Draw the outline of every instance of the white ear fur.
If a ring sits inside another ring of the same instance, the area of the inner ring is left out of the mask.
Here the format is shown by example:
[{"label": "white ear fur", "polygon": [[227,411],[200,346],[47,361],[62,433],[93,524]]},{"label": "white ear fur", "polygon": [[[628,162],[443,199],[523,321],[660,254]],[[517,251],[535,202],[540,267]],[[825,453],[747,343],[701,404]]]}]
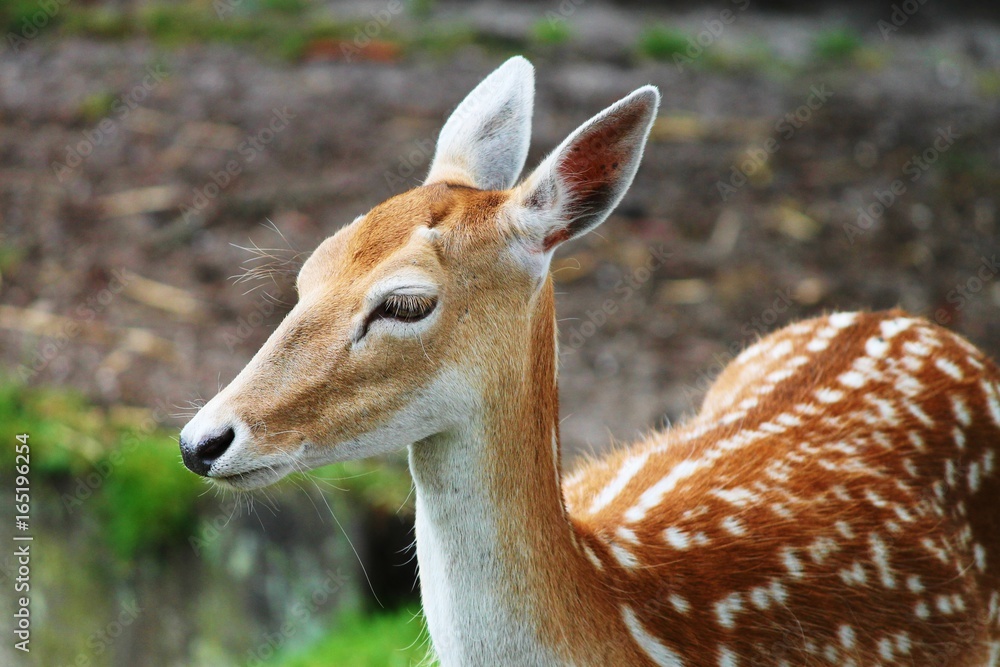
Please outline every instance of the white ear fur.
[{"label": "white ear fur", "polygon": [[486,190],[504,190],[513,186],[524,165],[530,140],[534,89],[534,69],[524,57],[517,56],[508,60],[485,79],[466,97],[449,118],[439,136],[435,153],[425,184],[444,182],[460,183]]},{"label": "white ear fur", "polygon": [[620,201],[633,181],[660,101],[660,94],[654,86],[644,86],[595,116],[578,128],[554,151],[514,190],[512,217],[522,237],[532,251],[547,253],[560,243],[588,232],[603,222]]}]

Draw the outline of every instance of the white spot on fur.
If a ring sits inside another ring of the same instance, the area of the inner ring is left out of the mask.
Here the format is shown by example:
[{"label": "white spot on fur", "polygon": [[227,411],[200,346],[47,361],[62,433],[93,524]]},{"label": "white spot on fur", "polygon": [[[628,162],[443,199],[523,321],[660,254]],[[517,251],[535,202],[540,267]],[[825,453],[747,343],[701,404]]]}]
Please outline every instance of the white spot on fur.
[{"label": "white spot on fur", "polygon": [[872,533],[869,540],[872,558],[875,568],[884,587],[889,588],[894,588],[896,584],[891,568],[889,560],[890,554],[888,545],[876,534]]},{"label": "white spot on fur", "polygon": [[941,371],[955,380],[958,381],[962,380],[964,376],[960,368],[956,364],[949,360],[944,358],[937,358],[934,363],[937,368]]},{"label": "white spot on fur", "polygon": [[738,656],[725,646],[720,646],[719,651],[718,667],[738,667]]},{"label": "white spot on fur", "polygon": [[893,643],[890,639],[886,638],[879,639],[878,646],[879,656],[886,661],[892,661],[894,656]]},{"label": "white spot on fur", "polygon": [[744,507],[753,502],[759,501],[760,497],[756,494],[742,487],[730,489],[721,489],[710,491],[711,494],[720,499],[739,507]]},{"label": "white spot on fur", "polygon": [[867,581],[867,575],[863,565],[859,562],[854,562],[850,569],[841,569],[838,574],[845,584],[850,585],[864,585]]},{"label": "white spot on fur", "polygon": [[743,604],[739,593],[733,593],[715,604],[715,611],[719,625],[731,630],[735,625],[735,614],[743,609]]},{"label": "white spot on fur", "polygon": [[824,339],[817,338],[812,340],[806,345],[806,349],[811,352],[819,352],[825,350],[829,345],[829,341]]},{"label": "white spot on fur", "polygon": [[721,527],[727,532],[735,536],[742,536],[746,534],[746,527],[736,516],[728,516],[720,522]]},{"label": "white spot on fur", "polygon": [[648,460],[649,451],[639,455],[630,457],[622,464],[613,480],[601,490],[595,498],[589,510],[591,514],[595,514],[612,502],[643,467]]},{"label": "white spot on fur", "polygon": [[619,527],[616,531],[616,535],[623,541],[633,544],[638,544],[639,540],[634,530],[624,527]]},{"label": "white spot on fur", "polygon": [[587,544],[582,546],[584,553],[590,562],[599,570],[603,570],[603,564],[597,556],[593,551]]},{"label": "white spot on fur", "polygon": [[815,392],[816,399],[826,404],[838,402],[843,399],[844,393],[838,390],[827,388],[821,388]]},{"label": "white spot on fur", "polygon": [[664,533],[664,537],[668,544],[669,544],[676,549],[681,550],[687,549],[690,545],[690,541],[687,533],[680,529],[675,527],[668,527]]},{"label": "white spot on fur", "polygon": [[1000,667],[1000,641],[988,641],[989,653],[986,665],[989,667]]},{"label": "white spot on fur", "polygon": [[865,349],[867,355],[874,358],[880,358],[884,356],[890,345],[883,339],[877,337],[873,337],[866,340]]},{"label": "white spot on fur", "polygon": [[842,536],[848,539],[852,539],[855,535],[853,530],[848,523],[842,520],[840,520],[835,523],[835,527]]},{"label": "white spot on fur", "polygon": [[638,561],[635,555],[630,551],[624,547],[615,543],[609,544],[609,549],[612,555],[621,566],[626,569],[632,569],[638,565]]},{"label": "white spot on fur", "polygon": [[644,518],[648,510],[660,504],[666,494],[674,489],[679,482],[694,474],[702,466],[696,461],[688,459],[676,465],[667,475],[645,491],[639,499],[636,505],[625,512],[625,519],[631,522],[636,522]]},{"label": "white spot on fur", "polygon": [[670,595],[668,599],[674,609],[680,613],[685,614],[690,610],[690,603],[683,597],[675,593]]},{"label": "white spot on fur", "polygon": [[981,480],[980,471],[980,464],[975,461],[969,463],[968,471],[967,475],[970,492],[976,493],[979,489]]},{"label": "white spot on fur", "polygon": [[791,341],[786,339],[778,343],[770,350],[769,355],[772,359],[779,359],[785,356],[791,352],[793,348]]},{"label": "white spot on fur", "polygon": [[683,667],[684,664],[679,654],[665,645],[658,639],[648,633],[642,625],[631,608],[626,605],[622,605],[622,617],[627,629],[637,644],[646,654],[653,663],[659,667]]},{"label": "white spot on fur", "polygon": [[753,606],[760,610],[767,610],[770,606],[770,596],[767,588],[762,586],[753,588],[750,593],[750,599]]},{"label": "white spot on fur", "polygon": [[831,326],[838,329],[842,329],[854,324],[857,318],[857,313],[845,312],[840,312],[830,315],[827,320]]},{"label": "white spot on fur", "polygon": [[854,628],[846,624],[839,627],[838,633],[841,644],[844,648],[849,650],[854,647],[856,638]]},{"label": "white spot on fur", "polygon": [[951,394],[951,408],[955,413],[955,417],[962,426],[967,426],[972,423],[972,414],[969,410],[969,406],[965,403],[965,399],[957,394]]},{"label": "white spot on fur", "polygon": [[861,388],[867,381],[866,376],[856,370],[852,370],[841,374],[838,378],[838,382],[843,385],[852,388]]},{"label": "white spot on fur", "polygon": [[819,537],[810,544],[808,549],[810,556],[814,563],[821,565],[828,555],[839,548],[838,542],[828,537]]},{"label": "white spot on fur", "polygon": [[981,382],[981,387],[986,397],[988,410],[992,419],[997,426],[1000,427],[1000,399],[997,395],[997,389],[993,386],[984,378]]},{"label": "white spot on fur", "polygon": [[781,551],[781,555],[782,561],[789,573],[794,578],[799,579],[803,578],[804,570],[802,563],[796,556],[793,549],[790,547],[784,547]]},{"label": "white spot on fur", "polygon": [[881,334],[887,339],[892,338],[908,328],[915,323],[914,319],[901,317],[890,320],[883,320],[880,324]]}]

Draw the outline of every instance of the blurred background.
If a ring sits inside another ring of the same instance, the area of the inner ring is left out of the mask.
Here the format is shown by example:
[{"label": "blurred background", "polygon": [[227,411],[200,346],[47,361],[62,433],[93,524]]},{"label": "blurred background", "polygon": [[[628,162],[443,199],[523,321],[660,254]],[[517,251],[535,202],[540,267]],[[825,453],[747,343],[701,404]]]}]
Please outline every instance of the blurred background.
[{"label": "blurred background", "polygon": [[[445,117],[478,81],[511,54],[526,54],[536,65],[538,82],[530,167],[585,119],[644,83],[657,84],[665,96],[642,167],[622,205],[601,229],[561,250],[555,263],[561,332],[561,389],[565,462],[692,414],[713,377],[744,346],[792,320],[838,309],[905,308],[959,331],[1000,359],[1000,26],[997,9],[970,2],[760,2],[650,3],[585,0],[438,2],[434,0],[190,0],[165,4],[138,0],[3,0],[0,9],[0,436],[4,451],[0,538],[31,534],[31,653],[14,650],[13,628],[4,630],[0,661],[3,665],[414,665],[426,650],[413,558],[410,483],[402,457],[329,467],[245,499],[217,493],[181,466],[175,437],[187,417],[239,371],[291,306],[295,270],[318,242],[383,199],[420,183]],[[15,435],[31,436],[31,528],[19,534],[12,500]],[[0,557],[0,614],[11,624],[19,565],[5,546]]]}]

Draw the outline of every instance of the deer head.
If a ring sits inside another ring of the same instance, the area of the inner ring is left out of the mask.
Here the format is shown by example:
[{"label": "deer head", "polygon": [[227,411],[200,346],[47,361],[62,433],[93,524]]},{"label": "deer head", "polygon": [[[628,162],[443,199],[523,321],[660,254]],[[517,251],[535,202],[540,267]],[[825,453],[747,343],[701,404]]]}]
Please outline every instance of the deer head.
[{"label": "deer head", "polygon": [[633,179],[660,98],[655,88],[647,85],[597,115],[574,132],[521,183],[516,183],[527,155],[533,99],[533,69],[525,59],[516,56],[483,80],[456,109],[442,130],[425,184],[385,201],[326,239],[304,263],[297,279],[298,302],[243,371],[186,425],[179,440],[184,462],[194,472],[235,488],[266,485],[295,470],[314,468],[335,461],[377,455],[425,441],[459,427],[480,410],[485,395],[505,392],[503,383],[536,382],[520,359],[538,344],[539,331],[544,332],[552,376],[543,379],[554,387],[554,320],[549,265],[555,247],[598,226],[616,206]]}]

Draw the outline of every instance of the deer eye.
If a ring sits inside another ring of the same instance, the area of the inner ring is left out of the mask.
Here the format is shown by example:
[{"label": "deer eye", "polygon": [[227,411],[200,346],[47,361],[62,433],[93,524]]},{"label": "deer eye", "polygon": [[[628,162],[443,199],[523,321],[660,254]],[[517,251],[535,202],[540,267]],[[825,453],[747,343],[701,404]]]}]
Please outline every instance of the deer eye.
[{"label": "deer eye", "polygon": [[362,336],[366,334],[371,324],[378,320],[393,320],[405,323],[412,323],[426,318],[436,308],[437,298],[428,296],[405,294],[391,294],[382,303],[369,314],[362,331]]}]

